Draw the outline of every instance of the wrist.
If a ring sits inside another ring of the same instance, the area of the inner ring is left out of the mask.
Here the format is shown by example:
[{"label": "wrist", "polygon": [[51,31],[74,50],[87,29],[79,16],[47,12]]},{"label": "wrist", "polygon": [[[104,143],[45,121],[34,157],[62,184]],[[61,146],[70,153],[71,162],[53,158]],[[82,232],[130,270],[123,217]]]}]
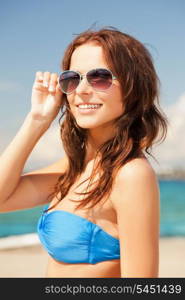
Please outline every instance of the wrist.
[{"label": "wrist", "polygon": [[38,114],[30,112],[29,112],[26,118],[26,119],[33,127],[37,127],[41,129],[46,130],[50,127],[51,123],[51,121],[50,121],[46,118],[42,117]]}]

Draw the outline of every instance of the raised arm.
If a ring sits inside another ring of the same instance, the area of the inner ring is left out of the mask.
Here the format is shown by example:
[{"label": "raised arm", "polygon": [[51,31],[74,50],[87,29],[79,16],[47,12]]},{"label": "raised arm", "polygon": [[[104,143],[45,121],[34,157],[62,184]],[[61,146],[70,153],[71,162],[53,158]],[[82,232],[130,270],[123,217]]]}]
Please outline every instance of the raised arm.
[{"label": "raised arm", "polygon": [[[32,103],[30,111],[26,117],[20,129],[12,141],[2,154],[0,157],[0,211],[7,211],[18,209],[23,209],[44,203],[46,197],[50,189],[48,188],[47,183],[51,183],[55,182],[59,175],[59,168],[55,177],[52,181],[51,178],[51,167],[37,171],[37,175],[32,173],[22,175],[23,168],[31,152],[38,141],[45,132],[46,132],[57,115],[62,103],[62,93],[59,88],[58,83],[58,76],[54,73],[50,74],[49,72],[37,72],[35,78],[32,91],[31,103]],[[45,192],[43,192],[44,186],[45,182]],[[58,164],[62,167],[63,163]],[[45,176],[43,173],[44,170]]]},{"label": "raised arm", "polygon": [[147,160],[143,159],[134,159],[134,160],[125,165],[120,171],[116,179],[116,193],[114,196],[114,206],[117,212],[119,236],[120,237],[121,259],[121,277],[158,277],[159,251],[159,190],[155,172]]}]

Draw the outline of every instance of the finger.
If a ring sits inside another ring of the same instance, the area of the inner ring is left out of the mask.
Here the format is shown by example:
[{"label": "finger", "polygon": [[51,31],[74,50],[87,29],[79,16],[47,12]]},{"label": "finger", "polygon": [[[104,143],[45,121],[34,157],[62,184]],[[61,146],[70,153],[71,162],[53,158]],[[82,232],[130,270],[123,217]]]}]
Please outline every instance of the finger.
[{"label": "finger", "polygon": [[55,87],[58,81],[58,74],[56,73],[51,73],[50,82],[50,84],[55,84]]},{"label": "finger", "polygon": [[38,90],[43,89],[43,72],[39,71],[38,70],[35,74],[35,79],[33,85],[33,89],[40,89]]},{"label": "finger", "polygon": [[59,80],[60,76],[58,76],[57,81],[57,87],[56,88],[57,92],[61,93],[62,95],[63,93],[63,92],[60,85]]},{"label": "finger", "polygon": [[56,89],[58,74],[56,73],[52,73],[50,77],[49,89],[48,90],[53,93],[57,90]]},{"label": "finger", "polygon": [[56,101],[58,105],[59,106],[61,106],[59,107],[63,106],[64,102],[63,92],[62,91],[59,84],[57,84],[56,89],[56,94],[55,98],[56,96]]},{"label": "finger", "polygon": [[56,92],[62,95],[63,93],[59,84],[60,83],[57,83],[56,90]]},{"label": "finger", "polygon": [[35,81],[41,82],[42,80],[43,82],[43,72],[39,71],[37,71],[35,77]]},{"label": "finger", "polygon": [[44,72],[43,77],[43,86],[47,88],[49,87],[50,77],[50,72]]}]

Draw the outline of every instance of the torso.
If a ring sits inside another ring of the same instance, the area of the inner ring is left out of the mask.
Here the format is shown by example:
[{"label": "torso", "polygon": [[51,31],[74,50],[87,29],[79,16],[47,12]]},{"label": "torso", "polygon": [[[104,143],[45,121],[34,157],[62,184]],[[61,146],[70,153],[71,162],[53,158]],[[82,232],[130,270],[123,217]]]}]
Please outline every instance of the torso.
[{"label": "torso", "polygon": [[[98,225],[105,231],[114,237],[119,239],[117,224],[116,213],[112,204],[111,198],[112,198],[115,192],[113,188],[108,200],[104,203],[103,198],[101,203],[99,203],[92,209],[86,209],[82,208],[77,210],[74,209],[79,203],[72,202],[70,199],[77,200],[83,200],[83,195],[77,195],[73,192],[85,192],[89,181],[87,181],[78,187],[77,188],[78,184],[90,176],[93,166],[93,162],[89,162],[84,173],[80,177],[70,189],[67,195],[63,198],[61,202],[54,207],[51,211],[58,210],[64,210],[78,215],[85,218],[94,223]],[[108,277],[120,277],[120,260],[103,261],[96,264],[88,264],[84,263],[78,264],[71,264],[59,262],[55,260],[51,257],[49,257],[47,270],[46,277],[64,277],[62,278],[76,277],[86,278],[87,277],[95,278]],[[50,207],[57,202],[55,198],[50,202]],[[98,178],[96,176],[95,180]]]}]

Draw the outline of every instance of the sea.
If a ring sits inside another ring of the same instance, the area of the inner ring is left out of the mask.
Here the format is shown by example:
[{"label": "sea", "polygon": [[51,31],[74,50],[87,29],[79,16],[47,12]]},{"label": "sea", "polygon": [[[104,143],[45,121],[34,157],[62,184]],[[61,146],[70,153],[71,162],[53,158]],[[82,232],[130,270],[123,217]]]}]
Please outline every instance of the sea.
[{"label": "sea", "polygon": [[[170,237],[185,236],[185,180],[159,180],[160,196],[160,237]],[[6,237],[25,235],[32,234],[29,236],[36,236],[37,226],[38,220],[43,210],[44,206],[39,206],[34,208],[30,209],[6,213],[0,213],[0,244],[2,239]]]}]

